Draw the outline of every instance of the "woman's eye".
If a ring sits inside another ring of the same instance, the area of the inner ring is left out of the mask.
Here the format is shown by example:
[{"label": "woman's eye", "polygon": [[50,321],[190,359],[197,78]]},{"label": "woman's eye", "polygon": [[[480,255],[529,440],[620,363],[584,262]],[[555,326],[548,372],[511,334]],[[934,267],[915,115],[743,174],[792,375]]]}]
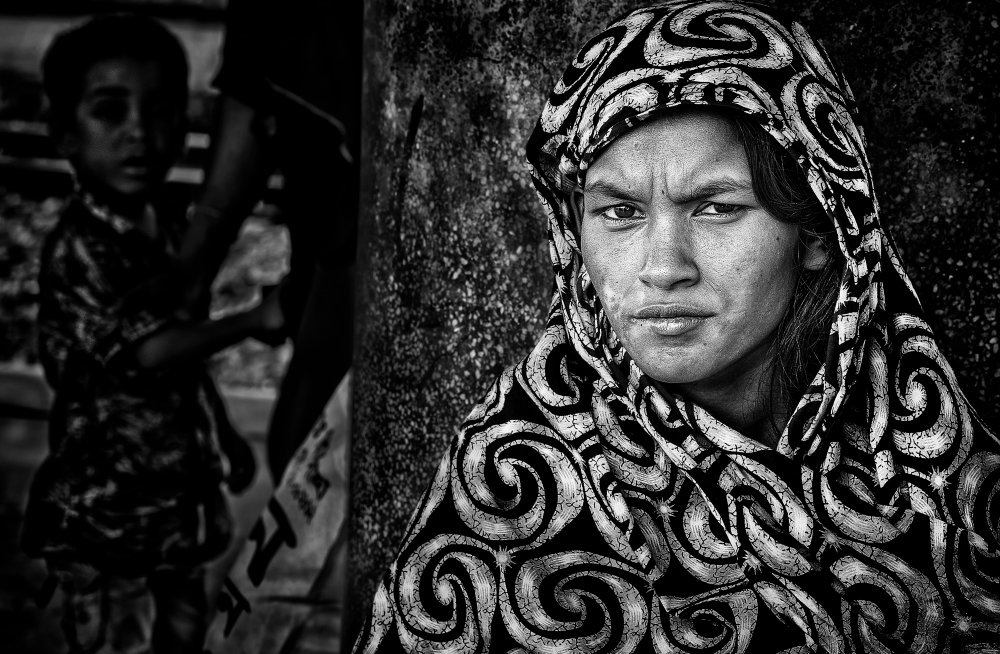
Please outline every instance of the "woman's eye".
[{"label": "woman's eye", "polygon": [[736,213],[745,208],[740,205],[716,202],[710,202],[703,205],[698,209],[697,214],[708,215],[728,216]]},{"label": "woman's eye", "polygon": [[638,213],[635,207],[628,205],[616,205],[601,212],[601,216],[612,221],[626,221],[634,219],[637,217]]},{"label": "woman's eye", "polygon": [[721,214],[728,213],[732,213],[740,210],[740,206],[737,204],[727,204],[724,202],[709,202],[702,210],[703,213],[716,213]]}]

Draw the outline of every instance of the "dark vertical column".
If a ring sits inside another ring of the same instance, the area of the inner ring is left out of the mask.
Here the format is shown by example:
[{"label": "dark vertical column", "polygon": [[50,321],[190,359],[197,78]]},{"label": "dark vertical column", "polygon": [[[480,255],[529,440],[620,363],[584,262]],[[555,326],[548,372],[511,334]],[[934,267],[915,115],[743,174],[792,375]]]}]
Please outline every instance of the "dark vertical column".
[{"label": "dark vertical column", "polygon": [[[620,13],[642,3],[592,0],[418,0],[408,3],[374,0],[367,2],[361,244],[352,485],[350,584],[346,632],[353,633],[369,610],[374,587],[392,559],[410,515],[457,426],[498,372],[524,355],[539,332],[551,292],[545,221],[523,166],[523,147],[554,78],[588,37]],[[1000,395],[996,316],[1000,277],[997,180],[988,163],[996,160],[996,16],[969,3],[901,2],[887,9],[876,3],[800,0],[781,4],[801,16],[843,66],[862,107],[885,220],[899,239],[922,298],[942,312],[936,319],[962,383],[977,404]],[[987,416],[994,420],[1000,413],[990,404]]]}]

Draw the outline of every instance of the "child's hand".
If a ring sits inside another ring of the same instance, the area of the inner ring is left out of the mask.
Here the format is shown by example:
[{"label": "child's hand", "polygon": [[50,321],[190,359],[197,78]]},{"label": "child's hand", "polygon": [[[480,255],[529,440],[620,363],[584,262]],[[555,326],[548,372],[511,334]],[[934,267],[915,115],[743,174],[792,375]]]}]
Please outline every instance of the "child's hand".
[{"label": "child's hand", "polygon": [[284,284],[275,285],[262,287],[262,297],[260,302],[254,309],[257,327],[254,337],[269,345],[276,346],[282,344],[287,338],[285,317],[281,303],[281,295]]}]

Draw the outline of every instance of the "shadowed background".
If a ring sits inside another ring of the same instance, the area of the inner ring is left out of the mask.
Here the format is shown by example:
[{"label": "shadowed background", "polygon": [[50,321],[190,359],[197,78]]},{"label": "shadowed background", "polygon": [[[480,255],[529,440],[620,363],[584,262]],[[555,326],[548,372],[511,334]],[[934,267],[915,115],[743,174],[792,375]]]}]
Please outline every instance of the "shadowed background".
[{"label": "shadowed background", "polygon": [[[369,611],[374,588],[393,557],[409,517],[457,427],[499,371],[521,359],[539,334],[552,289],[544,215],[531,190],[523,160],[524,145],[554,80],[585,40],[619,14],[643,3],[551,0],[402,1],[376,0],[367,4],[361,247],[352,482],[351,584],[347,617],[353,634]],[[912,0],[888,3],[834,0],[795,0],[776,4],[799,17],[841,65],[860,103],[883,219],[893,234],[937,336],[967,395],[990,426],[999,420],[1000,350],[995,314],[1000,306],[1000,243],[998,207],[996,83],[998,26],[997,5]]]}]

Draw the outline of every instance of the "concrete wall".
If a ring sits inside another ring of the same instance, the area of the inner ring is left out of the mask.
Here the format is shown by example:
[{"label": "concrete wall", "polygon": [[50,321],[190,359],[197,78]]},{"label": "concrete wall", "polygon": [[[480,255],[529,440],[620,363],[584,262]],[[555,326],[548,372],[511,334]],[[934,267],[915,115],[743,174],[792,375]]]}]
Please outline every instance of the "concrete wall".
[{"label": "concrete wall", "polygon": [[[497,372],[523,355],[538,334],[549,299],[551,281],[543,215],[524,173],[523,147],[554,78],[587,37],[636,2],[587,0],[375,0],[367,4],[360,304],[356,361],[355,434],[352,467],[352,543],[348,623],[355,625],[369,609],[373,588],[394,554],[406,522],[456,427]],[[988,167],[997,160],[997,15],[980,4],[907,0],[886,5],[857,0],[790,0],[780,5],[799,15],[842,64],[867,118],[866,129],[885,221],[893,230],[931,319],[968,395],[994,424],[1000,416],[1000,359],[995,311],[1000,307],[1000,241],[997,176]]]}]

